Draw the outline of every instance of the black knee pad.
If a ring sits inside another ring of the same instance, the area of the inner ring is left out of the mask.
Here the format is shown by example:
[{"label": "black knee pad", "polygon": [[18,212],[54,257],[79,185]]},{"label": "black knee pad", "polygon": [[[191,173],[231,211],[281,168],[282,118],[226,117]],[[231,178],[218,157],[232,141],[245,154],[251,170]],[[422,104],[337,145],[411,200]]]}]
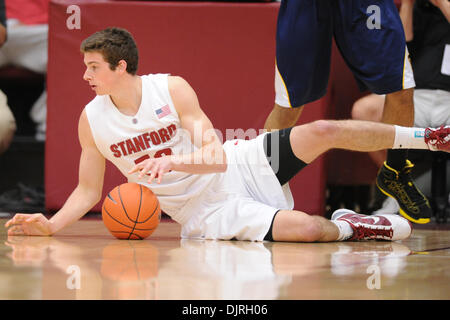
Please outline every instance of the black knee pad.
[{"label": "black knee pad", "polygon": [[264,150],[267,158],[271,166],[281,185],[283,185],[291,179],[308,164],[297,158],[293,153],[290,141],[290,135],[292,127],[281,130],[271,132],[265,135],[264,140]]}]

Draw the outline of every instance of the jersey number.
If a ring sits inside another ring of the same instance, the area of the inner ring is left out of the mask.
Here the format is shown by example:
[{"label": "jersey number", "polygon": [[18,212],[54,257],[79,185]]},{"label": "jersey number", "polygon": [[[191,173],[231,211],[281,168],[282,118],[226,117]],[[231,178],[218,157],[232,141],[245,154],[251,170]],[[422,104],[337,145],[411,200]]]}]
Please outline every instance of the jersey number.
[{"label": "jersey number", "polygon": [[[163,156],[167,156],[172,155],[172,152],[171,148],[166,148],[160,150],[155,153],[154,158],[159,158]],[[141,162],[145,161],[146,159],[150,159],[150,156],[148,155],[144,155],[135,160],[134,159],[135,164],[139,164]],[[147,175],[149,175],[148,173]]]}]

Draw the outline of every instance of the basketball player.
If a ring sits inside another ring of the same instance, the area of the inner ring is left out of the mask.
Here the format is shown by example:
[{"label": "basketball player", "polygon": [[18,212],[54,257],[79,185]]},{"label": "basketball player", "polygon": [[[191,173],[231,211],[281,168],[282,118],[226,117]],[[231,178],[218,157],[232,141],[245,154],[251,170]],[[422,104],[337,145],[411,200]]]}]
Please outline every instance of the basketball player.
[{"label": "basketball player", "polygon": [[449,151],[450,128],[432,129],[409,128],[354,120],[340,121],[321,120],[303,125],[261,135],[251,140],[231,140],[222,145],[211,122],[200,107],[194,91],[183,78],[163,74],[137,75],[138,53],[134,39],[125,29],[109,28],[93,34],[82,42],[81,49],[86,67],[84,78],[97,96],[86,106],[80,116],[78,133],[82,149],[79,168],[79,183],[60,210],[49,221],[41,214],[17,214],[6,223],[9,235],[52,235],[79,219],[101,199],[106,159],[110,161],[132,182],[140,183],[150,188],[158,197],[162,210],[182,226],[181,238],[293,241],[302,242],[371,239],[395,240],[408,238],[412,231],[410,223],[400,216],[380,215],[374,218],[343,209],[336,211],[330,220],[294,210],[293,200],[287,182],[300,170],[330,148],[342,148],[359,151],[370,151],[389,148],[413,148]]},{"label": "basketball player", "polygon": [[[339,0],[335,1],[323,0],[282,0],[277,23],[275,85],[276,91],[275,106],[266,120],[265,128],[269,130],[291,127],[297,123],[304,105],[319,99],[326,93],[330,68],[332,39],[333,37],[344,59],[354,75],[361,91],[368,90],[373,93],[386,95],[381,122],[410,127],[414,125],[414,113],[413,92],[415,84],[401,20],[393,0],[381,0],[377,1],[365,0],[355,1]],[[432,212],[428,199],[417,189],[410,175],[413,165],[407,158],[407,149],[388,150],[386,161],[380,169],[377,178],[377,185],[381,190],[397,200],[404,215],[411,221],[425,223],[429,222]]]}]

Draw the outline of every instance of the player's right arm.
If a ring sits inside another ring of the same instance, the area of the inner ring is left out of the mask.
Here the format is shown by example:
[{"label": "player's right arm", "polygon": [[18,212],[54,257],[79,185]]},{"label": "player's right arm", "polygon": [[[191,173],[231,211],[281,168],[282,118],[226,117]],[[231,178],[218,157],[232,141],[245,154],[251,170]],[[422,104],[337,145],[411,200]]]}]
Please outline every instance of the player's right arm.
[{"label": "player's right arm", "polygon": [[8,235],[52,235],[78,220],[88,212],[101,198],[104,178],[105,164],[105,159],[96,147],[85,112],[84,110],[80,117],[78,129],[79,139],[82,149],[79,166],[79,181],[77,186],[66,201],[62,208],[49,220],[41,214],[17,214],[4,225],[9,228]]}]

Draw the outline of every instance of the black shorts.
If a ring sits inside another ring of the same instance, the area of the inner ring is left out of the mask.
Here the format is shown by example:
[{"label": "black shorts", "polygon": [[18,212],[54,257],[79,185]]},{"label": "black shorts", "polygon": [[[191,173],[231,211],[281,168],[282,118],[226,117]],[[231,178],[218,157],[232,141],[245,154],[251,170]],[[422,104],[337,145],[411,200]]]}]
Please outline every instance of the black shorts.
[{"label": "black shorts", "polygon": [[[361,90],[367,90],[379,94],[386,94],[414,86],[410,64],[406,56],[407,50],[402,23],[393,0],[283,0],[280,7],[277,25],[276,52],[277,76],[282,77],[277,88],[277,97],[287,95],[290,107],[298,107],[321,98],[326,93],[330,69],[332,41],[334,39],[341,54],[354,75]],[[372,25],[379,19],[380,26]],[[284,97],[281,105],[287,107]]]}]

